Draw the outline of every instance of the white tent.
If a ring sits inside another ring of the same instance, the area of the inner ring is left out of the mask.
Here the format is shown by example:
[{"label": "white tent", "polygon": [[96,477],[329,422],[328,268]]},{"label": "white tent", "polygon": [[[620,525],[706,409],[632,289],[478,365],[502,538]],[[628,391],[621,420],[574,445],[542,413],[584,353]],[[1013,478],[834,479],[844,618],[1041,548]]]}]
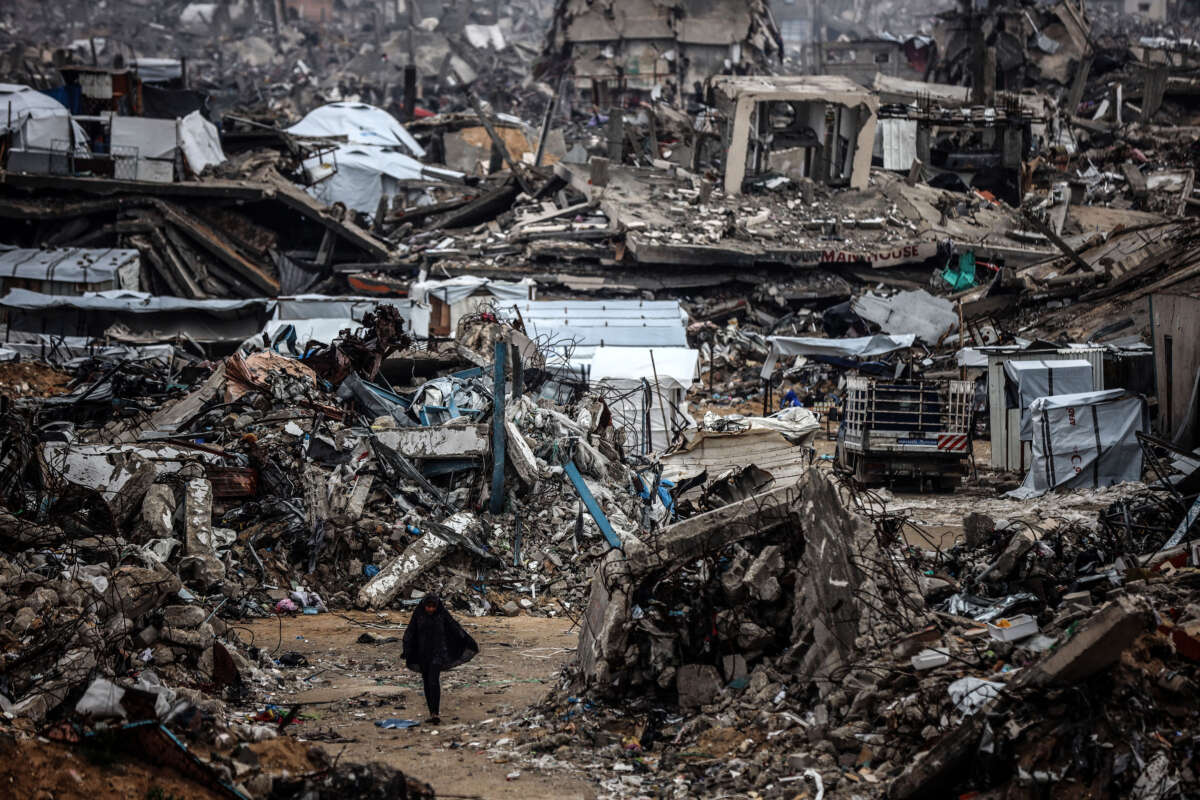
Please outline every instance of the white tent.
[{"label": "white tent", "polygon": [[1123,482],[1140,480],[1143,466],[1142,452],[1136,434],[1150,430],[1145,398],[1117,389],[1105,391],[1043,397],[1034,400],[1031,407],[1033,431],[1031,467],[1021,487],[1008,494],[1024,500],[1059,488],[1100,488]]},{"label": "white tent", "polygon": [[73,131],[76,152],[87,152],[88,137],[81,127],[70,118],[69,110],[57,100],[28,86],[13,84],[0,83],[0,131],[13,130],[17,132],[13,149],[67,150]]},{"label": "white tent", "polygon": [[473,313],[483,306],[494,305],[503,308],[531,298],[536,290],[536,284],[530,277],[517,282],[498,281],[474,276],[463,275],[443,280],[419,280],[410,284],[411,325],[415,336],[423,338],[431,335],[431,327],[437,332],[432,335],[453,336],[462,317]]},{"label": "white tent", "polygon": [[[341,145],[331,154],[305,162],[305,167],[311,177],[318,180],[308,190],[313,197],[326,205],[341,203],[347,207],[365,214],[374,214],[382,197],[391,197],[403,191],[397,182],[409,180],[461,181],[464,176],[456,171],[426,165],[403,153],[390,148],[357,144]],[[425,192],[418,192],[413,201],[420,205],[420,196]]]},{"label": "white tent", "polygon": [[686,347],[621,347],[601,346],[588,349],[589,353],[584,359],[573,358],[570,365],[585,370],[591,383],[605,388],[604,398],[617,426],[625,430],[627,447],[636,452],[662,452],[670,443],[670,434],[676,428],[690,428],[696,425],[688,412],[687,391],[699,375],[699,352]]},{"label": "white tent", "polygon": [[1020,435],[1021,441],[1030,441],[1033,435],[1030,406],[1037,398],[1059,395],[1072,395],[1090,392],[1096,388],[1093,383],[1093,369],[1091,363],[1082,359],[1054,360],[1008,361],[1003,366],[1006,376],[1016,387],[1018,407],[1022,409]]},{"label": "white tent", "polygon": [[425,151],[400,122],[383,109],[363,103],[335,102],[320,107],[310,112],[299,122],[285,130],[295,136],[309,138],[331,138],[344,137],[349,144],[361,144],[385,147],[401,147],[417,159],[425,157]]}]

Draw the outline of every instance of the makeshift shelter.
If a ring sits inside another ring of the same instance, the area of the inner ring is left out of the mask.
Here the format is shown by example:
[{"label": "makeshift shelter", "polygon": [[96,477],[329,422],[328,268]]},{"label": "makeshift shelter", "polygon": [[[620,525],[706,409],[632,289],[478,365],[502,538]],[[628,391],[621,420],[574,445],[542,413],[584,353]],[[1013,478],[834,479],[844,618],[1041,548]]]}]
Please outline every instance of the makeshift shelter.
[{"label": "makeshift shelter", "polygon": [[461,318],[493,304],[502,307],[532,299],[537,284],[529,277],[519,282],[496,281],[472,276],[460,276],[444,280],[419,280],[410,285],[409,292],[411,310],[410,317],[414,335],[421,338],[432,336],[448,337],[453,335]]},{"label": "makeshift shelter", "polygon": [[26,289],[52,295],[79,295],[83,293],[117,289],[137,290],[139,283],[140,253],[135,249],[83,248],[38,249],[14,248],[6,250],[0,249],[0,292],[12,289]]},{"label": "makeshift shelter", "polygon": [[361,213],[373,215],[377,212],[380,200],[405,193],[407,205],[421,205],[434,202],[424,190],[406,190],[403,186],[406,181],[443,181],[462,182],[463,174],[452,170],[426,165],[397,149],[356,144],[342,146],[305,162],[305,169],[313,183],[307,190],[314,198],[326,205],[338,203]]},{"label": "makeshift shelter", "polygon": [[589,358],[592,348],[634,347],[682,348],[687,346],[686,330],[687,314],[676,300],[658,301],[605,299],[601,300],[551,300],[520,303],[516,308],[529,336],[542,339],[573,359]]},{"label": "makeshift shelter", "polygon": [[626,431],[626,450],[639,453],[662,452],[670,444],[673,431],[694,426],[694,421],[688,414],[687,392],[699,374],[699,351],[684,347],[615,347],[601,346],[593,349],[584,367],[591,382],[604,390],[605,401],[615,424]]},{"label": "makeshift shelter", "polygon": [[1008,495],[1022,500],[1039,496],[1051,490],[1063,488],[1101,488],[1123,482],[1141,480],[1143,464],[1142,451],[1136,436],[1138,432],[1149,432],[1149,416],[1144,398],[1119,389],[1105,391],[1043,397],[1034,400],[1031,406],[1033,436],[1031,465],[1022,486]]},{"label": "makeshift shelter", "polygon": [[1006,399],[1010,408],[1014,407],[1021,410],[1020,437],[1021,441],[1030,441],[1033,437],[1030,408],[1034,400],[1041,397],[1087,393],[1095,389],[1092,364],[1085,359],[1063,360],[1010,361],[1003,365],[1007,382]]},{"label": "makeshift shelter", "polygon": [[417,159],[425,157],[425,151],[401,123],[385,110],[368,104],[348,102],[335,102],[317,108],[307,114],[301,121],[286,129],[289,134],[303,138],[328,138],[339,139],[349,144],[370,145],[381,147],[398,147]]},{"label": "makeshift shelter", "polygon": [[1021,421],[1023,409],[1017,405],[1016,396],[1010,401],[1008,390],[1010,379],[1006,372],[1006,366],[1013,362],[1057,360],[1086,360],[1092,367],[1092,390],[1097,391],[1108,388],[1105,383],[1105,348],[1100,345],[1073,345],[1051,348],[1027,342],[1016,345],[990,346],[976,348],[987,360],[989,427],[991,442],[991,466],[999,470],[1025,472],[1029,463],[1029,445],[1021,438]]},{"label": "makeshift shelter", "polygon": [[[0,132],[12,133],[12,150],[8,155],[8,168],[30,171],[50,172],[50,153],[61,153],[65,163],[65,154],[69,152],[88,153],[88,137],[80,125],[72,120],[68,108],[52,97],[25,85],[0,83]],[[42,169],[29,169],[36,165],[43,165]]]},{"label": "makeshift shelter", "polygon": [[135,160],[135,174],[130,176],[143,181],[171,182],[177,177],[175,168],[179,155],[192,173],[198,175],[207,167],[222,163],[225,159],[217,129],[196,110],[179,119],[159,119],[111,115],[109,119],[111,145],[114,158]]}]

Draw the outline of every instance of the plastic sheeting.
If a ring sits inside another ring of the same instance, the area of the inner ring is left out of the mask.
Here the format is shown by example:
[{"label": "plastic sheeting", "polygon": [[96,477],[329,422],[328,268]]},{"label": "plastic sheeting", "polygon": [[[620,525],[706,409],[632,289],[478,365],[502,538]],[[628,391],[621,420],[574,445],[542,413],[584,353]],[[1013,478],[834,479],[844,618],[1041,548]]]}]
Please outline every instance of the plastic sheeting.
[{"label": "plastic sheeting", "polygon": [[65,296],[44,294],[23,289],[13,289],[0,300],[0,308],[27,310],[67,309],[132,313],[150,313],[192,311],[227,314],[231,316],[244,311],[274,310],[274,301],[262,298],[235,300],[207,299],[203,300],[151,295],[147,293],[123,291],[88,292],[81,296]]},{"label": "plastic sheeting", "polygon": [[373,312],[378,305],[395,305],[401,317],[407,320],[409,309],[402,303],[374,297],[350,296],[331,296],[315,294],[277,297],[276,318],[282,320],[300,320],[312,318],[361,320],[365,314]]},{"label": "plastic sheeting", "polygon": [[24,85],[0,83],[0,131],[11,128],[19,132],[12,146],[17,149],[31,149],[52,150],[61,143],[71,142],[72,134],[76,143],[75,150],[86,154],[88,137],[81,127],[69,117],[69,109],[59,101],[48,95]]},{"label": "plastic sheeting", "polygon": [[[0,253],[0,278],[15,278],[37,281],[86,285],[103,284],[117,284],[119,277],[122,287],[130,285],[136,286],[138,271],[140,267],[140,253],[134,249],[82,248],[67,248],[46,250],[17,248]],[[127,283],[132,276],[132,284]]]},{"label": "plastic sheeting", "polygon": [[1096,388],[1093,383],[1093,367],[1089,361],[1080,360],[1066,360],[1006,361],[1003,366],[1007,378],[1017,386],[1018,402],[1022,412],[1019,438],[1023,441],[1030,441],[1034,436],[1030,407],[1036,398],[1060,395],[1071,395],[1091,392]]},{"label": "plastic sheeting", "polygon": [[177,124],[175,120],[157,119],[112,115],[110,133],[112,148],[135,148],[138,158],[173,158],[178,142]]},{"label": "plastic sheeting", "polygon": [[294,136],[314,138],[345,137],[349,144],[364,144],[388,147],[393,146],[403,147],[409,154],[417,158],[424,158],[425,151],[400,122],[383,109],[363,103],[335,102],[320,107],[308,113],[301,121],[286,130]]},{"label": "plastic sheeting", "polygon": [[1116,390],[1044,397],[1034,400],[1031,407],[1034,432],[1031,467],[1021,487],[1007,494],[1012,498],[1028,499],[1058,488],[1100,488],[1123,482],[1140,480],[1143,466],[1142,452],[1136,434],[1149,431],[1148,411],[1143,397]]},{"label": "plastic sheeting", "polygon": [[912,347],[917,337],[912,333],[900,335],[877,334],[873,336],[842,339],[829,339],[810,337],[768,337],[771,348],[761,372],[762,378],[768,378],[772,375],[781,356],[820,356],[866,358],[876,357]]},{"label": "plastic sheeting", "polygon": [[65,105],[53,98],[28,86],[14,84],[0,83],[0,120],[6,129],[11,118],[14,128],[19,128],[21,120],[25,118],[42,119],[50,117],[68,116],[69,112]]},{"label": "plastic sheeting", "polygon": [[852,310],[862,318],[877,324],[886,334],[913,334],[927,344],[935,344],[947,333],[957,329],[958,319],[954,306],[949,300],[931,295],[924,290],[897,293],[888,299],[869,293],[850,302]]},{"label": "plastic sheeting", "polygon": [[653,384],[655,371],[662,386],[674,389],[688,389],[697,378],[699,369],[699,351],[684,347],[596,347],[589,364],[591,381],[603,381],[619,379],[649,380]]},{"label": "plastic sheeting", "polygon": [[163,58],[139,58],[132,61],[131,65],[135,70],[140,80],[147,83],[163,83],[182,78],[182,63],[179,59]]},{"label": "plastic sheeting", "polygon": [[511,304],[529,299],[530,290],[537,285],[532,279],[526,278],[519,282],[508,282],[470,276],[461,276],[444,280],[428,280],[415,282],[409,286],[409,297],[416,302],[428,302],[430,296],[435,296],[451,306],[467,298],[481,288],[504,304]]},{"label": "plastic sheeting", "polygon": [[199,175],[207,166],[214,166],[224,162],[225,158],[216,126],[203,117],[199,111],[193,111],[179,121],[178,132],[178,144],[189,167],[193,173]]},{"label": "plastic sheeting", "polygon": [[553,342],[570,341],[578,348],[602,347],[683,348],[687,345],[686,331],[687,315],[676,301],[594,300],[549,301],[519,302],[517,308],[530,336],[543,337]]},{"label": "plastic sheeting", "polygon": [[372,215],[376,212],[381,198],[393,196],[403,191],[396,182],[410,180],[461,181],[464,176],[456,171],[426,165],[403,153],[385,148],[356,144],[340,146],[331,156],[305,161],[305,167],[313,176],[334,170],[330,175],[308,188],[308,192],[316,199],[326,205],[339,203],[362,213]]}]

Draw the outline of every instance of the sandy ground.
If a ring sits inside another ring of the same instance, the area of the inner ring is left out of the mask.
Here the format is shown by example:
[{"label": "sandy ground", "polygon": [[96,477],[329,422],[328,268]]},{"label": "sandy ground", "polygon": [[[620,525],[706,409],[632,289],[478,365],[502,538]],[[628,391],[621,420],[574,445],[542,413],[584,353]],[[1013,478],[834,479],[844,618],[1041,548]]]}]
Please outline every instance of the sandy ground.
[{"label": "sandy ground", "polygon": [[[419,677],[405,669],[400,660],[401,643],[361,644],[356,640],[366,631],[378,637],[401,636],[408,612],[394,612],[326,614],[283,619],[282,636],[276,618],[249,623],[257,644],[270,651],[280,641],[278,655],[292,650],[306,657],[309,665],[292,668],[313,687],[297,694],[277,694],[271,699],[278,704],[305,702],[301,724],[290,729],[290,736],[320,741],[331,756],[352,761],[382,761],[432,785],[439,794],[527,800],[592,797],[587,782],[558,774],[545,777],[520,768],[520,777],[509,781],[507,776],[518,769],[513,764],[493,762],[484,751],[505,737],[501,723],[521,720],[525,708],[539,700],[553,684],[562,665],[572,657],[578,635],[568,620],[548,618],[458,617],[480,646],[480,654],[471,663],[443,675],[442,726],[424,724],[427,715]],[[390,718],[409,719],[423,723],[410,729],[388,730],[375,726],[376,721]]]}]

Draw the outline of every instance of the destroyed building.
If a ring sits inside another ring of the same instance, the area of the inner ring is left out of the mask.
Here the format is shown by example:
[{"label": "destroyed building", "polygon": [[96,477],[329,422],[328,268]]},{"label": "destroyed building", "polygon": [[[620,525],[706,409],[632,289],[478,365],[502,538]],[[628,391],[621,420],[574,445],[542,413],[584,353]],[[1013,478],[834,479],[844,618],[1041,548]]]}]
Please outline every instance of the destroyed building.
[{"label": "destroyed building", "polygon": [[603,109],[615,103],[628,103],[624,98],[650,97],[678,104],[699,93],[704,80],[715,74],[746,74],[766,71],[782,54],[783,43],[768,4],[759,0],[750,3],[681,1],[663,4],[621,0],[593,3],[563,0],[557,3],[547,41],[547,56],[566,63],[576,91],[590,98],[589,102]]}]

